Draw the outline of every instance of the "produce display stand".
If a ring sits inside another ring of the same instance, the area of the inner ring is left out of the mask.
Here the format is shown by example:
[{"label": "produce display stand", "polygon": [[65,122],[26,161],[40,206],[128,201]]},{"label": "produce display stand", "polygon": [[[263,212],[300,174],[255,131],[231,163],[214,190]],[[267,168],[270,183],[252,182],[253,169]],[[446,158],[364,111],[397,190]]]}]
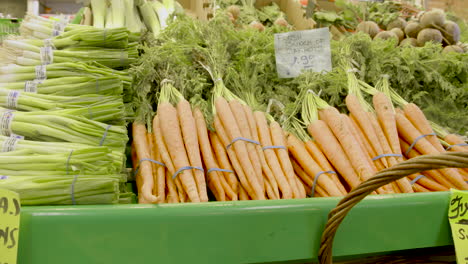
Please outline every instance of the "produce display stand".
[{"label": "produce display stand", "polygon": [[[95,206],[66,206],[26,207],[22,208],[18,264],[55,264],[110,263],[117,264],[140,263],[217,263],[300,263],[316,261],[321,235],[326,222],[328,212],[336,206],[340,198],[318,198],[314,199],[255,201],[215,202],[196,204],[135,205]],[[334,244],[334,256],[345,259],[356,258],[371,254],[385,254],[389,252],[410,249],[446,246],[453,244],[447,214],[449,202],[449,192],[378,195],[369,196],[355,207],[341,225]]]}]

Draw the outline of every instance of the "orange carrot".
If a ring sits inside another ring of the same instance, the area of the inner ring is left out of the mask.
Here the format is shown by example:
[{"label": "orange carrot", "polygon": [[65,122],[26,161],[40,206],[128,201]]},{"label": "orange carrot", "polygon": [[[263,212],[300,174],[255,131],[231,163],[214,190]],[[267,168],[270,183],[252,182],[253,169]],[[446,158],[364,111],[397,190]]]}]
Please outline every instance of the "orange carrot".
[{"label": "orange carrot", "polygon": [[315,139],[315,141],[326,156],[337,170],[343,177],[351,188],[352,189],[356,188],[360,183],[363,179],[358,176],[352,166],[350,161],[345,153],[343,148],[335,137],[330,129],[324,121],[320,120],[316,120],[311,124],[309,124],[308,129],[309,134]]},{"label": "orange carrot", "polygon": [[[363,108],[356,96],[349,94],[345,99],[348,110],[352,113],[353,117],[356,118],[361,129],[364,133],[375,152],[378,155],[384,154],[382,146],[380,146],[378,138],[372,125],[369,121],[366,112]],[[382,160],[385,166],[389,166],[387,165],[386,160]]]},{"label": "orange carrot", "polygon": [[[262,149],[260,145],[255,145],[258,155],[260,159],[262,169],[264,174],[268,180],[271,186],[271,188],[275,194],[275,196],[279,198],[280,196],[278,188],[278,184],[276,181],[275,177],[266,160],[265,154]],[[245,105],[243,105],[251,131],[252,139],[258,142],[260,142],[257,130],[257,125],[252,111],[249,106]]]},{"label": "orange carrot", "polygon": [[[152,163],[153,167],[153,174],[155,186],[154,185],[154,190],[156,195],[161,197],[160,202],[164,202],[165,200],[166,193],[165,192],[165,170],[164,166],[157,164]],[[154,133],[148,133],[148,140],[152,154],[152,159],[159,161],[161,160],[161,156],[158,151],[157,147],[154,141]]]},{"label": "orange carrot", "polygon": [[[385,134],[376,118],[373,114],[369,113],[369,119],[373,126],[379,139],[380,143],[383,148],[384,152],[390,154],[399,154],[402,152],[397,153],[393,153],[393,151],[386,138]],[[408,179],[406,177],[398,180],[396,182],[401,192],[406,193],[410,193],[414,192],[412,187]],[[392,166],[396,165],[398,163],[395,157],[387,157],[388,165]],[[395,125],[396,127],[396,122]]]},{"label": "orange carrot", "polygon": [[172,175],[166,168],[165,173],[165,177],[167,185],[168,192],[167,197],[167,202],[170,203],[179,203],[180,199],[178,193],[177,188],[172,178],[173,173]]},{"label": "orange carrot", "polygon": [[[198,108],[193,111],[198,138],[198,144],[200,148],[205,166],[209,169],[215,168],[219,168],[219,167],[214,158],[209,138],[205,119],[202,112]],[[218,195],[218,199],[222,201],[226,200],[223,186],[222,186],[220,178],[222,177],[218,171],[213,171],[209,173],[207,172],[207,177],[212,184],[213,187]]]},{"label": "orange carrot", "polygon": [[[173,163],[164,141],[160,125],[160,121],[158,115],[156,115],[153,120],[153,128],[154,138],[163,162],[166,166],[166,168],[171,175],[175,174],[176,170]],[[175,181],[172,177],[166,177],[166,181],[169,186],[176,184],[177,188],[174,187],[178,194],[176,195],[171,195],[175,198],[176,196],[179,202],[185,202],[184,197],[185,195],[183,191],[183,187],[180,178],[176,177]]]},{"label": "orange carrot", "polygon": [[[436,182],[429,178],[425,177],[420,177],[416,183],[427,189],[431,191],[447,191],[450,189]],[[413,174],[408,176],[411,180],[415,180],[421,174]]]},{"label": "orange carrot", "polygon": [[[185,147],[179,122],[176,109],[169,103],[163,102],[158,105],[158,113],[162,135],[170,155],[175,167],[178,170],[189,165],[190,164]],[[183,187],[191,202],[201,202],[196,182],[192,170],[183,170],[177,177],[181,179]]]},{"label": "orange carrot", "polygon": [[[446,177],[442,175],[439,171],[435,170],[430,170],[422,173],[423,174],[430,177],[431,179],[445,187],[450,188],[455,188],[455,185],[450,182]],[[417,150],[413,148],[408,152],[406,156],[409,158],[413,158],[421,155]],[[402,139],[400,139],[400,143],[402,150],[402,151],[406,153],[409,149],[410,144],[406,142]]]},{"label": "orange carrot", "polygon": [[133,136],[133,140],[139,165],[140,166],[139,171],[141,178],[141,194],[145,201],[151,203],[155,203],[159,201],[159,197],[154,196],[152,193],[154,183],[151,164],[149,161],[140,162],[141,160],[150,158],[150,152],[148,148],[148,143],[146,139],[147,130],[146,129],[146,125],[134,122],[132,128]]},{"label": "orange carrot", "polygon": [[[289,199],[293,198],[293,191],[287,180],[286,176],[284,174],[275,152],[273,149],[264,149],[266,160],[274,175],[278,184],[278,186],[281,191],[283,199]],[[254,114],[257,126],[259,138],[262,146],[272,146],[273,144],[270,135],[270,133],[265,115],[263,112],[256,111]]]},{"label": "orange carrot", "polygon": [[448,150],[453,151],[460,151],[460,152],[464,151],[468,151],[468,146],[461,146],[463,145],[457,146],[459,144],[466,144],[466,143],[463,139],[458,136],[454,134],[448,134],[444,137],[444,141],[451,145],[450,149]]},{"label": "orange carrot", "polygon": [[[361,147],[366,150],[369,157],[376,157],[377,155],[371,146],[364,134],[361,130],[357,123],[357,121],[353,118],[352,114],[349,115],[349,119],[351,122],[352,132],[354,131],[356,138],[361,141]],[[379,171],[386,168],[380,159],[373,161],[373,165],[374,164],[377,171]]]},{"label": "orange carrot", "polygon": [[[259,200],[265,200],[265,196],[263,190],[258,181],[255,170],[249,158],[247,149],[246,144],[244,141],[239,140],[232,144],[232,146],[241,165],[243,170],[251,185],[254,192],[254,196],[252,198]],[[231,141],[237,138],[242,137],[242,135],[238,126],[235,118],[226,100],[222,97],[218,97],[215,101],[216,110],[219,118],[223,127],[225,127],[225,132],[229,139]]]},{"label": "orange carrot", "polygon": [[[236,154],[232,148],[228,148],[227,151],[229,157],[232,165],[238,177],[241,184],[244,188],[244,190],[248,193],[250,197],[257,197],[259,194],[257,188],[257,192],[253,189],[252,185],[252,181],[256,181],[256,177],[252,177],[248,178]],[[230,142],[226,133],[224,129],[218,116],[214,116],[214,126],[217,132],[217,135],[224,146],[227,146]]]},{"label": "orange carrot", "polygon": [[[288,137],[288,148],[305,172],[314,178],[318,175],[324,171],[313,159],[309,154],[306,149],[302,142],[293,135],[291,133]],[[346,195],[339,190],[339,189],[327,174],[323,174],[316,180],[317,184],[327,191],[330,196],[341,196]]]},{"label": "orange carrot", "polygon": [[[177,112],[180,126],[187,155],[191,166],[202,168],[203,165],[201,160],[199,143],[198,142],[197,129],[194,117],[191,108],[190,104],[186,99],[181,99],[177,104]],[[201,202],[208,202],[208,198],[206,184],[205,176],[203,171],[199,170],[193,170],[194,176],[198,191]]]},{"label": "orange carrot", "polygon": [[413,186],[413,187],[416,193],[417,192],[429,192],[431,191],[426,188],[416,183]]},{"label": "orange carrot", "polygon": [[[329,162],[315,141],[311,140],[310,140],[306,142],[305,141],[305,146],[309,153],[324,171],[336,171]],[[331,174],[330,176],[342,193],[347,193],[347,191],[344,187],[339,178],[337,174]]]},{"label": "orange carrot", "polygon": [[[309,176],[295,160],[292,160],[293,167],[296,173],[305,185],[306,185],[308,192],[311,192],[313,183],[313,180],[311,176]],[[314,197],[329,197],[328,193],[319,185],[317,185],[316,184]]]},{"label": "orange carrot", "polygon": [[[405,115],[418,130],[423,134],[430,134],[434,133],[434,132],[429,122],[426,118],[424,114],[418,106],[412,103],[409,103],[404,106],[403,112],[404,110]],[[441,152],[445,152],[445,150],[438,138],[434,135],[435,136],[427,136],[426,139],[435,147],[437,151]]]},{"label": "orange carrot", "polygon": [[296,177],[288,154],[287,145],[284,134],[283,130],[279,124],[275,121],[270,122],[270,132],[272,140],[273,145],[278,146],[284,146],[285,149],[279,149],[273,150],[277,155],[277,156],[287,180],[295,198],[305,198],[301,194],[299,187],[295,179]]},{"label": "orange carrot", "polygon": [[[398,130],[401,137],[408,142],[414,142],[421,134],[405,116],[401,114],[396,114],[396,118]],[[456,169],[448,168],[450,169],[441,169],[440,172],[446,176],[449,180],[452,183],[458,188],[463,190],[468,189],[468,185],[463,179]],[[415,143],[413,143],[415,148],[421,153],[425,155],[430,154],[436,154],[440,152],[425,138],[421,138]]]},{"label": "orange carrot", "polygon": [[238,186],[239,184],[238,180],[234,173],[234,171],[229,161],[228,154],[227,154],[224,146],[220,141],[216,133],[209,131],[209,135],[211,144],[214,152],[216,156],[216,159],[222,170],[223,169],[233,171],[232,173],[224,172],[223,173],[227,182],[228,182],[233,191],[237,194],[239,194]]},{"label": "orange carrot", "polygon": [[239,187],[239,200],[244,200],[242,201],[249,200],[250,200],[250,198],[247,193],[245,189],[244,189],[241,184]]},{"label": "orange carrot", "polygon": [[[242,137],[250,139],[253,139],[250,128],[245,111],[243,107],[238,100],[230,100],[229,105],[238,125],[240,132]],[[262,173],[262,169],[259,156],[253,143],[246,144],[248,152],[249,157],[251,161],[257,177],[257,179],[263,192],[264,192],[264,181]]]},{"label": "orange carrot", "polygon": [[[393,108],[392,104],[389,98],[383,93],[379,92],[373,96],[373,104],[377,114],[379,122],[392,151],[391,153],[397,154],[401,154],[401,149],[399,144],[399,140],[395,117],[395,112]],[[396,160],[401,160],[400,158]]]}]

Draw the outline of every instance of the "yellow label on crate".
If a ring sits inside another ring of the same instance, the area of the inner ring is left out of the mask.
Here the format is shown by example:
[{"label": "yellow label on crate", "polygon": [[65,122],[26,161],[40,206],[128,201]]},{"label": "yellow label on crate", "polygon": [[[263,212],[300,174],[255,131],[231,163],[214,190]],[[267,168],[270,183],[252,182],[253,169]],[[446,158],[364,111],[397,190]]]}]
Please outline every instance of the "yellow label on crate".
[{"label": "yellow label on crate", "polygon": [[455,246],[457,259],[457,264],[468,264],[468,191],[461,191],[452,189],[448,215],[452,231],[452,234]]},{"label": "yellow label on crate", "polygon": [[0,264],[17,264],[18,237],[19,233],[20,213],[20,203],[19,196],[17,193],[4,189],[0,189]]}]

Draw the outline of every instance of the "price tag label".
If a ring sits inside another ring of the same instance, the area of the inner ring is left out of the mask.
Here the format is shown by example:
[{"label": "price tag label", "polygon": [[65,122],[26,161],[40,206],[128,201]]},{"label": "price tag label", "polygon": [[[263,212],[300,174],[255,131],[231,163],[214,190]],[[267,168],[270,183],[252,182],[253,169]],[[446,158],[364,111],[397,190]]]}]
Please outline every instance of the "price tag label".
[{"label": "price tag label", "polygon": [[4,189],[0,189],[0,264],[17,264],[18,237],[19,233],[20,215],[20,203],[19,196],[17,193]]},{"label": "price tag label", "polygon": [[280,78],[291,78],[299,76],[302,71],[310,71],[319,72],[332,70],[330,40],[330,33],[328,28],[321,28],[312,30],[298,31],[275,34],[275,51],[277,71]]},{"label": "price tag label", "polygon": [[452,234],[455,246],[457,259],[457,264],[468,264],[468,191],[461,191],[452,189],[449,210],[448,215],[452,231]]}]

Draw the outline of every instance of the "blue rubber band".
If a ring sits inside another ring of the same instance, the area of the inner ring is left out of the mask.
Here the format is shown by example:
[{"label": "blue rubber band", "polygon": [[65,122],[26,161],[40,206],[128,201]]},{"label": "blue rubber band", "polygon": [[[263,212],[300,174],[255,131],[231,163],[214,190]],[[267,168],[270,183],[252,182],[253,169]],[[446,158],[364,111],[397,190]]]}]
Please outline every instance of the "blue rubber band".
[{"label": "blue rubber band", "polygon": [[230,173],[234,173],[234,171],[226,169],[216,168],[212,168],[208,170],[207,173],[208,174],[215,171],[224,172]]},{"label": "blue rubber band", "polygon": [[311,197],[314,197],[316,185],[317,185],[318,178],[323,174],[328,173],[332,174],[336,174],[336,172],[334,171],[322,171],[320,172],[315,175],[311,191]]},{"label": "blue rubber band", "polygon": [[134,175],[138,175],[137,174],[140,168],[141,163],[144,161],[148,161],[159,165],[164,167],[167,166],[163,163],[149,158],[145,158],[141,159],[138,163],[137,168],[134,173]]},{"label": "blue rubber band", "polygon": [[204,169],[200,167],[194,166],[187,166],[183,167],[177,170],[172,177],[174,180],[178,175],[179,174],[185,170],[196,169],[201,171],[204,172]]},{"label": "blue rubber band", "polygon": [[282,149],[286,150],[288,149],[284,146],[266,146],[261,148],[263,149],[261,150],[272,149]]},{"label": "blue rubber band", "polygon": [[75,184],[78,178],[78,175],[75,175],[71,185],[71,197],[72,205],[76,205],[75,194]]},{"label": "blue rubber band", "polygon": [[412,180],[410,182],[411,185],[413,185],[419,180],[424,177],[427,177],[424,175],[420,175],[418,176]]},{"label": "blue rubber band", "polygon": [[405,155],[408,155],[410,152],[414,147],[419,140],[425,137],[430,136],[436,136],[436,134],[435,133],[432,133],[428,134],[424,134],[417,137],[414,141],[409,147],[405,153]]},{"label": "blue rubber band", "polygon": [[468,146],[468,143],[461,143],[457,144],[451,145],[446,148],[447,151],[451,149],[452,147],[459,146]]},{"label": "blue rubber band", "polygon": [[385,157],[403,157],[403,155],[401,154],[382,154],[377,156],[371,159],[374,161]]},{"label": "blue rubber band", "polygon": [[74,150],[71,150],[67,159],[66,164],[66,174],[69,175],[69,163],[71,159],[72,153],[73,155]]},{"label": "blue rubber band", "polygon": [[112,125],[108,125],[106,128],[102,138],[100,142],[99,146],[103,146],[105,140],[108,134],[109,129],[113,126]]},{"label": "blue rubber band", "polygon": [[227,148],[225,149],[228,149],[236,142],[240,140],[244,141],[258,145],[260,145],[260,142],[246,138],[242,137],[238,137],[234,139],[233,139],[231,143],[225,147]]}]

